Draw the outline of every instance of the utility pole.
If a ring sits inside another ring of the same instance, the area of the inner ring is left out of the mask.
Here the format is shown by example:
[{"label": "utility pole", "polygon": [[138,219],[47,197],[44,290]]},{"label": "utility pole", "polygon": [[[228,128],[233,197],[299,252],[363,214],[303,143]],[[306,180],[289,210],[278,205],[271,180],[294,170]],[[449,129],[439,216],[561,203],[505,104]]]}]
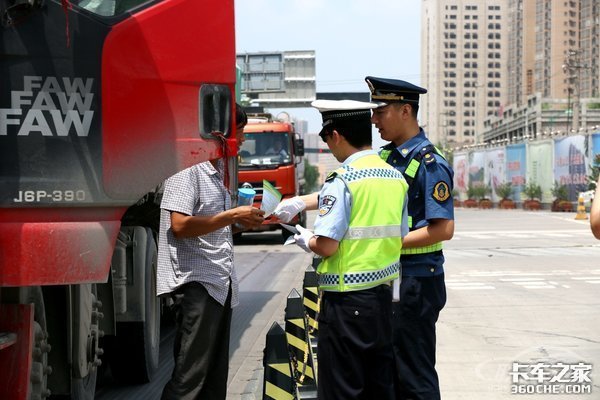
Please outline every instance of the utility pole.
[{"label": "utility pole", "polygon": [[567,133],[568,135],[572,119],[572,130],[578,133],[580,122],[580,85],[581,71],[589,69],[589,66],[582,64],[580,60],[581,50],[577,49],[578,50],[568,50],[566,55],[565,62],[563,65],[563,70],[565,73],[568,80],[568,106]]}]

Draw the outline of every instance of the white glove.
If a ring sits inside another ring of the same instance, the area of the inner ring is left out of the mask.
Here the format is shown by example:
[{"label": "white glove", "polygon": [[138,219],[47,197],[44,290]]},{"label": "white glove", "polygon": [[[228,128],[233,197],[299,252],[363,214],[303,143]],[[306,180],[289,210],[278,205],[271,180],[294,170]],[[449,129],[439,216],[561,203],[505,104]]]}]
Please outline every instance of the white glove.
[{"label": "white glove", "polygon": [[314,233],[298,224],[297,223],[296,228],[299,232],[299,234],[294,235],[295,243],[304,250],[308,253],[311,253],[312,251],[309,246],[309,242],[315,235]]},{"label": "white glove", "polygon": [[306,205],[301,198],[297,196],[289,199],[286,199],[279,203],[273,213],[277,217],[284,222],[288,222],[296,215],[305,209]]}]

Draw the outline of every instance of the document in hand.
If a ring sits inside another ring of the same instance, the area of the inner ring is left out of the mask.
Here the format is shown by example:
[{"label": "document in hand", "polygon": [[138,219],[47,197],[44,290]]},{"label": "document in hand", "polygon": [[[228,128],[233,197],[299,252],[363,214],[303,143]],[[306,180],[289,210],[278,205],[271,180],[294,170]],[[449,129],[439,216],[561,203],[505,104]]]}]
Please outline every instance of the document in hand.
[{"label": "document in hand", "polygon": [[292,235],[287,238],[284,244],[284,245],[295,244],[295,240],[294,235],[299,233],[299,231],[293,226],[281,223],[280,224],[281,226],[292,233]]},{"label": "document in hand", "polygon": [[265,213],[264,217],[271,215],[281,200],[282,196],[280,192],[272,185],[266,180],[263,180],[263,187],[262,200],[261,204],[260,209],[264,211]]}]

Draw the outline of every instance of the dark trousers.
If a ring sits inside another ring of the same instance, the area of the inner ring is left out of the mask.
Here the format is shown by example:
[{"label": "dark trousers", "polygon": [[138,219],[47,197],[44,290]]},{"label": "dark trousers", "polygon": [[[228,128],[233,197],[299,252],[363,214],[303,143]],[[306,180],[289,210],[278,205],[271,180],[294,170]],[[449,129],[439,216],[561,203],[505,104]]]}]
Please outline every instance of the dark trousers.
[{"label": "dark trousers", "polygon": [[210,296],[202,284],[195,282],[191,282],[180,287],[173,295],[175,299],[176,330],[174,348],[174,354],[175,364],[171,379],[164,387],[161,400],[222,400],[226,399],[229,356],[229,345],[231,318],[231,291],[224,307]]},{"label": "dark trousers", "polygon": [[392,301],[391,288],[385,284],[371,289],[343,293],[323,292],[319,317],[318,358],[318,400],[352,400],[356,399],[371,400],[393,400],[393,356],[391,318],[391,307]]},{"label": "dark trousers", "polygon": [[444,306],[446,301],[446,292],[443,274],[426,277],[403,276],[401,285],[400,302],[393,304],[393,338],[396,368],[396,377],[395,384],[397,400],[440,400],[439,380],[435,369],[436,357],[436,334],[435,325],[441,310]]}]

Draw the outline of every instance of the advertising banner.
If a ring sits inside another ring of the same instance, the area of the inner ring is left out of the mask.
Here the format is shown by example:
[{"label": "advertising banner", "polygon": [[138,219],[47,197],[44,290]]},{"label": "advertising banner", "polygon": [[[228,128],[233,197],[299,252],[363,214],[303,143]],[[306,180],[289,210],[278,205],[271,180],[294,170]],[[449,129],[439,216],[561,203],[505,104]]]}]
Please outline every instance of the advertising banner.
[{"label": "advertising banner", "polygon": [[595,162],[596,155],[600,155],[600,132],[599,132],[591,134],[591,139],[592,143],[591,150],[590,159],[590,163],[595,164],[597,164],[593,166],[600,164]]},{"label": "advertising banner", "polygon": [[541,186],[543,195],[542,196],[542,202],[548,202],[552,201],[551,190],[554,184],[553,167],[552,159],[553,155],[553,141],[549,140],[534,142],[527,143],[527,172],[526,185],[532,182]]},{"label": "advertising banner", "polygon": [[568,200],[573,201],[577,200],[579,192],[587,190],[587,168],[588,162],[587,153],[587,136],[577,135],[556,139],[554,145],[554,180],[560,185],[565,185],[568,190],[569,196]]},{"label": "advertising banner", "polygon": [[500,199],[496,192],[498,185],[502,184],[506,181],[505,164],[506,155],[505,148],[503,147],[486,151],[486,159],[484,172],[485,182],[492,190],[491,200],[495,202],[499,201]]},{"label": "advertising banner", "polygon": [[521,195],[526,179],[526,147],[524,143],[506,146],[506,167],[507,181],[511,182],[513,191],[513,200],[517,201],[521,201]]},{"label": "advertising banner", "polygon": [[454,189],[459,192],[459,199],[466,199],[466,194],[468,182],[468,153],[455,153],[453,157],[454,183]]},{"label": "advertising banner", "polygon": [[485,184],[485,171],[486,151],[474,151],[469,154],[469,161],[468,180],[467,185],[481,185]]}]

